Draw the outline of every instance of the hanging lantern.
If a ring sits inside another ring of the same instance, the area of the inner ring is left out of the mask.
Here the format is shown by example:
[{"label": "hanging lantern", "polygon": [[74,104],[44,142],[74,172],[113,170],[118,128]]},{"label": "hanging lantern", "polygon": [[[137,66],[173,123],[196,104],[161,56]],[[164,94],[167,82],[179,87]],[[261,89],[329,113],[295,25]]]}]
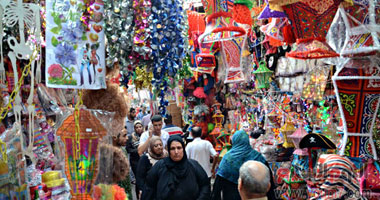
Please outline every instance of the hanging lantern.
[{"label": "hanging lantern", "polygon": [[344,135],[340,149],[340,155],[344,154],[351,157],[372,156],[377,160],[377,155],[373,138],[374,133],[373,132],[376,121],[376,113],[378,113],[380,105],[380,69],[378,65],[379,61],[378,57],[375,56],[371,57],[367,57],[350,59],[338,70],[336,72],[332,78],[343,125]]},{"label": "hanging lantern", "polygon": [[62,126],[57,131],[57,135],[60,136],[65,145],[65,173],[68,179],[71,189],[72,199],[91,200],[91,196],[93,191],[93,186],[97,177],[98,163],[98,149],[99,139],[106,135],[106,131],[98,119],[87,110],[81,109],[79,115],[79,127],[80,125],[79,145],[76,144],[76,133],[75,112],[66,119],[64,121]]},{"label": "hanging lantern", "polygon": [[287,121],[280,129],[280,132],[283,134],[284,142],[282,146],[285,148],[289,148],[294,147],[294,146],[293,142],[288,140],[288,135],[289,135],[296,131],[295,127],[294,126],[291,122]]},{"label": "hanging lantern", "polygon": [[261,61],[259,64],[259,68],[255,71],[253,73],[255,74],[256,80],[256,89],[269,88],[270,84],[269,78],[270,78],[273,72],[274,71],[269,70],[266,66],[266,65],[265,61]]},{"label": "hanging lantern", "polygon": [[301,149],[299,146],[299,144],[301,140],[307,133],[303,127],[302,126],[298,128],[293,134],[288,136],[288,138],[292,139],[294,146],[295,144],[296,150],[295,149],[294,154],[303,156],[307,156],[308,154],[307,149]]}]

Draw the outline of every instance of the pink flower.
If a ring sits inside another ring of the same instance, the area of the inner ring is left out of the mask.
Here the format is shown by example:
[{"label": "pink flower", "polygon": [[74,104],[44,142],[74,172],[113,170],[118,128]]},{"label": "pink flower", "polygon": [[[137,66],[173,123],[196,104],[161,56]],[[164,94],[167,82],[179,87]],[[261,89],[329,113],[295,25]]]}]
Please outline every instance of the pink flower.
[{"label": "pink flower", "polygon": [[48,69],[48,73],[51,77],[56,78],[62,78],[63,74],[63,70],[61,66],[59,65],[61,64],[52,64]]}]

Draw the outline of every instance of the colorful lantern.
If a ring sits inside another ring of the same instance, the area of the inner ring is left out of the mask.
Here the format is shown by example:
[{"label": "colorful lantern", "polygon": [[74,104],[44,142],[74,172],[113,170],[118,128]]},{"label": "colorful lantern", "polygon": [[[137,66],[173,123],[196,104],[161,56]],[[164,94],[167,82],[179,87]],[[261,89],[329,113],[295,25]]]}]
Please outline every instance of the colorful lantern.
[{"label": "colorful lantern", "polygon": [[302,126],[298,128],[293,134],[288,136],[288,138],[292,139],[294,146],[295,144],[296,150],[295,149],[294,154],[300,155],[303,156],[307,156],[308,154],[307,149],[301,149],[299,146],[299,144],[301,140],[307,133],[303,127]]},{"label": "colorful lantern", "polygon": [[344,133],[342,144],[340,151],[340,155],[346,154],[345,155],[353,157],[359,157],[364,155],[371,156],[373,155],[374,159],[377,159],[377,155],[373,138],[373,129],[376,119],[376,113],[378,113],[380,105],[380,69],[378,65],[379,61],[377,57],[363,57],[365,58],[350,59],[338,70],[336,72],[333,77],[333,82],[340,112],[342,118]]},{"label": "colorful lantern", "polygon": [[380,28],[380,5],[378,1],[372,0],[353,0],[351,6],[344,7],[338,8],[341,14],[346,27],[346,40],[343,48],[340,55],[353,57],[356,56],[372,55],[380,51],[380,44],[379,40]]},{"label": "colorful lantern", "polygon": [[287,5],[282,7],[292,25],[292,29],[297,39],[297,43],[294,49],[290,52],[286,54],[289,57],[300,59],[314,59],[331,57],[335,57],[339,56],[326,42],[325,38],[339,5],[342,0],[327,0],[322,2],[319,0],[306,0]]},{"label": "colorful lantern", "polygon": [[266,66],[266,65],[265,61],[261,61],[259,64],[259,68],[255,71],[253,73],[255,74],[256,80],[256,88],[258,89],[265,88],[269,88],[270,84],[269,78],[270,78],[273,72],[274,71],[269,70]]},{"label": "colorful lantern", "polygon": [[289,148],[294,147],[294,146],[293,142],[288,140],[288,135],[289,135],[296,131],[295,127],[294,126],[291,122],[287,121],[280,129],[280,132],[283,134],[284,142],[282,146],[285,148]]},{"label": "colorful lantern", "polygon": [[93,191],[93,186],[97,177],[98,163],[98,147],[99,141],[107,132],[98,119],[87,110],[82,109],[74,112],[79,112],[79,141],[76,140],[76,132],[75,113],[71,115],[66,119],[64,121],[62,126],[57,130],[57,135],[60,136],[65,145],[65,173],[68,179],[71,189],[72,199],[91,200],[91,196]]}]

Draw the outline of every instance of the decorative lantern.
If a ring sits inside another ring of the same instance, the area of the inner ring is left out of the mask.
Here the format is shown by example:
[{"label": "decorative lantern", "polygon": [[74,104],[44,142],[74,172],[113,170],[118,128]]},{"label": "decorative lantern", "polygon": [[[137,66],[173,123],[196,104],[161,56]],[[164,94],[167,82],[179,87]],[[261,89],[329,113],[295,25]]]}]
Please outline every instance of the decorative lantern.
[{"label": "decorative lantern", "polygon": [[269,88],[270,84],[269,78],[270,78],[273,72],[274,71],[269,70],[266,66],[266,65],[265,61],[261,61],[259,64],[259,68],[255,71],[253,73],[255,74],[256,80],[256,88],[258,89],[265,88]]},{"label": "decorative lantern", "polygon": [[[211,117],[214,119],[215,127],[213,130],[210,134],[215,144],[215,150],[219,152],[222,150],[222,146],[220,142],[218,141],[217,137],[223,132],[223,128],[222,123],[224,119],[224,116],[219,109],[217,109],[215,114]],[[215,103],[213,106],[216,105]]]},{"label": "decorative lantern", "polygon": [[294,152],[294,154],[300,155],[303,156],[307,156],[308,154],[307,149],[301,149],[299,148],[299,144],[301,140],[304,136],[308,134],[302,126],[298,128],[293,134],[287,137],[293,140],[293,144],[295,145],[296,149]]},{"label": "decorative lantern", "polygon": [[[57,135],[60,136],[65,145],[65,173],[68,179],[71,189],[72,199],[91,200],[92,198],[93,186],[97,177],[98,163],[98,149],[99,139],[106,135],[107,132],[98,119],[87,110],[81,109],[80,111],[76,111],[66,119],[64,121],[62,126],[57,131]],[[79,112],[79,120],[78,118],[80,128],[79,133],[79,144],[76,144],[76,136],[75,112]]]},{"label": "decorative lantern", "polygon": [[343,124],[344,135],[340,151],[340,155],[346,154],[345,155],[353,157],[359,157],[366,155],[377,159],[377,155],[373,137],[373,132],[376,120],[376,113],[378,113],[380,105],[380,69],[378,65],[379,59],[375,56],[373,57],[366,57],[348,60],[343,65],[332,77],[338,104]]},{"label": "decorative lantern", "polygon": [[282,146],[285,148],[289,148],[294,147],[294,145],[292,141],[288,141],[288,135],[289,135],[296,131],[295,127],[294,126],[291,122],[287,121],[280,129],[280,131],[283,135],[284,139],[284,142]]}]

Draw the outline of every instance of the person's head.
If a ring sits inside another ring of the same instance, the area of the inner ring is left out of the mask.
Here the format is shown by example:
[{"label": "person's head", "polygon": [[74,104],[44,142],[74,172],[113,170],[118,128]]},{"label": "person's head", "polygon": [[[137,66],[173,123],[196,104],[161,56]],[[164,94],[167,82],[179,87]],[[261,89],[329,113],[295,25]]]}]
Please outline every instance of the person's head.
[{"label": "person's head", "polygon": [[250,147],[249,138],[248,134],[244,131],[242,130],[238,130],[240,131],[235,132],[232,137],[232,148],[239,148]]},{"label": "person's head", "polygon": [[201,137],[202,133],[202,129],[199,127],[194,127],[191,129],[191,133],[193,137],[194,138]]},{"label": "person's head", "polygon": [[136,111],[135,108],[130,108],[128,118],[129,116],[129,119],[133,120],[134,119],[136,115]]},{"label": "person's head", "polygon": [[147,112],[146,111],[146,107],[144,105],[142,108],[143,113]]},{"label": "person's head", "polygon": [[175,162],[179,162],[183,160],[187,159],[184,142],[180,136],[174,135],[175,136],[170,136],[168,140],[167,145],[169,152],[169,156],[171,160]]},{"label": "person's head", "polygon": [[144,129],[141,121],[139,120],[138,120],[134,122],[134,129],[136,134],[141,135],[143,133]]},{"label": "person's head", "polygon": [[160,115],[154,115],[151,119],[151,120],[153,127],[153,132],[157,134],[158,136],[161,132],[162,126],[163,125],[162,118]]},{"label": "person's head", "polygon": [[172,123],[172,117],[169,113],[164,120],[165,124],[167,125],[171,125]]},{"label": "person's head", "polygon": [[127,130],[125,127],[121,132],[114,135],[113,138],[113,142],[114,146],[118,146],[120,147],[122,146],[126,146],[128,138],[127,135]]},{"label": "person's head", "polygon": [[247,199],[265,197],[271,186],[270,181],[270,173],[268,168],[263,163],[256,161],[251,160],[244,163],[241,167],[239,171],[238,188],[240,195],[243,200]]},{"label": "person's head", "polygon": [[149,151],[157,156],[161,156],[163,153],[163,143],[160,137],[156,136],[152,136],[152,138],[151,138],[149,147],[148,151]]}]

